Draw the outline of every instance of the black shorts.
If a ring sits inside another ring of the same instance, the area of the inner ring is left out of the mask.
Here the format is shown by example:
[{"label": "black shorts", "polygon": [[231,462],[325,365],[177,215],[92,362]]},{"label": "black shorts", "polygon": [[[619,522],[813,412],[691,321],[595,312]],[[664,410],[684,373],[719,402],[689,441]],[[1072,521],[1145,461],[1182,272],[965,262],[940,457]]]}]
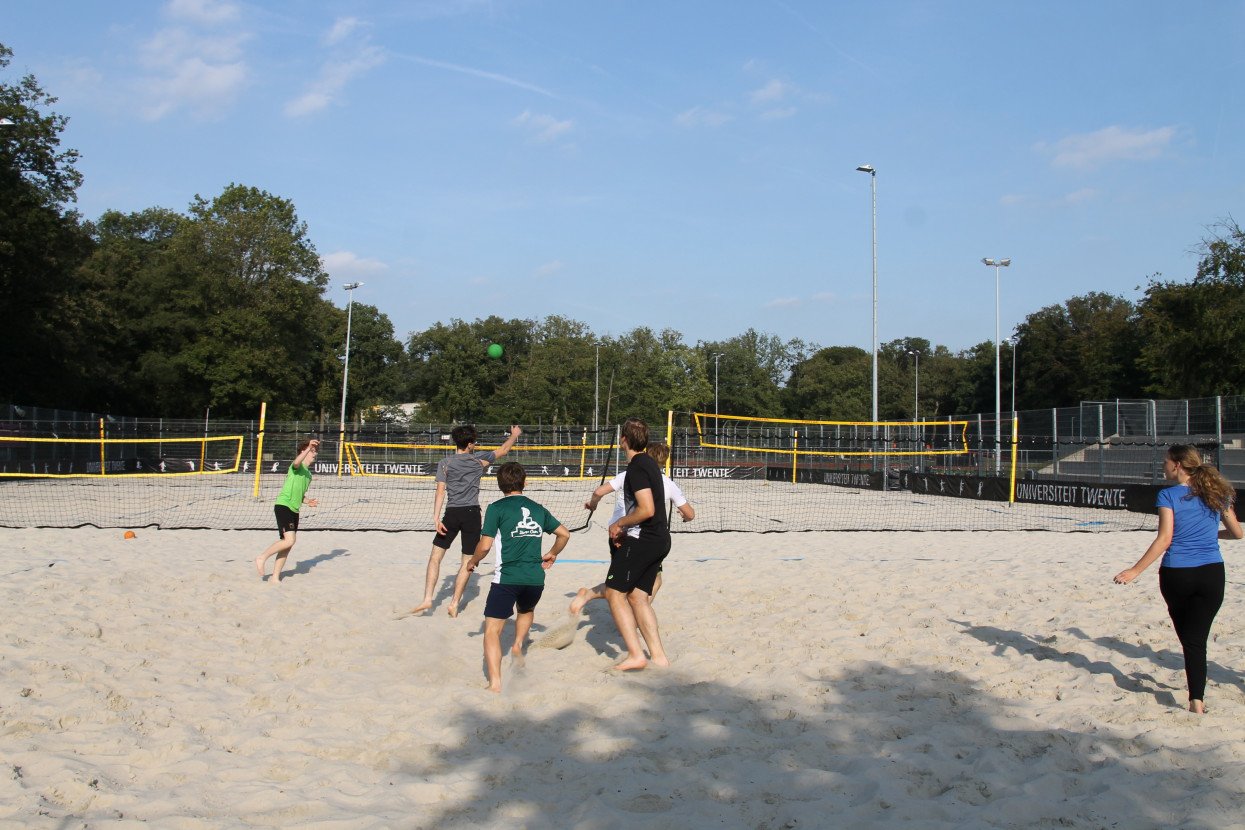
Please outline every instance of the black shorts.
[{"label": "black shorts", "polygon": [[297,532],[299,523],[299,514],[286,506],[278,504],[274,509],[279,534],[281,539],[284,539],[287,532]]},{"label": "black shorts", "polygon": [[511,617],[517,607],[518,613],[523,614],[533,612],[543,593],[544,586],[514,585],[493,583],[486,600],[484,616],[488,618],[505,620]]},{"label": "black shorts", "polygon": [[[607,541],[611,562],[613,561],[613,557],[618,551],[618,546],[616,546],[612,540],[607,537]],[[662,562],[658,566],[658,574],[662,573],[664,558],[663,556]],[[633,538],[631,541],[635,541]]]},{"label": "black shorts", "polygon": [[612,551],[610,568],[605,588],[627,593],[637,589],[652,595],[656,579],[661,570],[662,563],[671,548],[669,538],[662,540],[643,540],[624,537],[622,545]]},{"label": "black shorts", "polygon": [[465,506],[461,507],[450,507],[446,509],[442,522],[446,529],[444,534],[438,533],[434,540],[434,546],[448,550],[457,536],[462,533],[461,546],[462,555],[467,556],[473,555],[480,539],[482,523],[482,514],[479,506]]}]

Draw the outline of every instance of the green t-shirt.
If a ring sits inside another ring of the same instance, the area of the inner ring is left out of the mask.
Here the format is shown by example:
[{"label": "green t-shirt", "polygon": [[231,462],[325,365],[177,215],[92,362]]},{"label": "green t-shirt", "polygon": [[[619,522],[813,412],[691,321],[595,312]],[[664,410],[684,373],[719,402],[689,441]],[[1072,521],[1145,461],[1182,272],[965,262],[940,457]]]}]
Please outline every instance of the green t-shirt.
[{"label": "green t-shirt", "polygon": [[501,498],[488,506],[483,522],[481,535],[494,538],[492,550],[497,556],[493,579],[493,583],[513,585],[544,585],[545,572],[542,566],[542,535],[556,530],[562,524],[542,506],[526,496],[516,494]]},{"label": "green t-shirt", "polygon": [[285,506],[297,514],[302,504],[303,499],[310,485],[312,478],[311,471],[305,464],[299,467],[291,466],[275,504]]}]

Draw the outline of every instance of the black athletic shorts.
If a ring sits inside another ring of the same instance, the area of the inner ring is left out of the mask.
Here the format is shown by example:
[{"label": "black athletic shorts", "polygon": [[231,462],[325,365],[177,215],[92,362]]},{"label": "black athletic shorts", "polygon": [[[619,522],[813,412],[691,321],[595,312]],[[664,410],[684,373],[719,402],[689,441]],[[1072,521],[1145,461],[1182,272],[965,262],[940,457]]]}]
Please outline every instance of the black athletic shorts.
[{"label": "black athletic shorts", "polygon": [[482,515],[480,506],[464,506],[462,507],[450,507],[446,509],[442,522],[446,529],[446,534],[438,533],[434,540],[434,546],[448,550],[461,531],[461,547],[462,555],[467,556],[473,555],[480,539],[482,523]]},{"label": "black athletic shorts", "polygon": [[299,514],[286,506],[278,504],[274,509],[279,534],[281,539],[284,539],[287,532],[297,532],[299,523]]},{"label": "black athletic shorts", "polygon": [[543,593],[544,586],[514,585],[494,583],[490,588],[484,612],[485,618],[508,619],[517,608],[519,614],[533,612]]},{"label": "black athletic shorts", "polygon": [[663,540],[641,540],[624,537],[622,545],[613,550],[609,572],[606,582],[607,589],[613,589],[627,594],[637,589],[651,595],[663,561],[670,549],[670,542],[668,538]]}]

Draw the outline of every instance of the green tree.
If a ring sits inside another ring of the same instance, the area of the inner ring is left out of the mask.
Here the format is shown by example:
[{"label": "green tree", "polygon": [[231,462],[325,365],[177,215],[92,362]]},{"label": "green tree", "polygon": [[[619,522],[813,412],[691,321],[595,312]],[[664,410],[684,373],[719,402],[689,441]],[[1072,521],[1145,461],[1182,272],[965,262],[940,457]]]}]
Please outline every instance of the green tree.
[{"label": "green tree", "polygon": [[742,334],[724,341],[714,341],[698,344],[697,349],[705,365],[705,375],[714,396],[700,405],[705,412],[713,412],[715,397],[719,413],[760,417],[783,417],[782,387],[787,383],[793,365],[818,348],[799,339],[783,342],[777,335],[757,332],[750,328]]},{"label": "green tree", "polygon": [[189,373],[198,380],[207,405],[225,417],[246,417],[257,411],[261,402],[269,401],[272,417],[289,417],[312,412],[316,403],[315,373],[335,346],[324,341],[325,329],[315,324],[315,317],[333,307],[320,297],[328,278],[291,201],[233,183],[211,202],[197,195],[190,207],[189,220],[181,225],[171,253],[185,273],[196,279],[201,287],[202,326],[198,337],[182,355]]},{"label": "green tree", "polygon": [[1146,391],[1158,397],[1202,397],[1245,393],[1245,362],[1240,359],[1245,346],[1245,233],[1234,220],[1229,219],[1212,228],[1212,235],[1203,240],[1196,279],[1188,284],[1151,280],[1140,308],[1142,347],[1139,361],[1149,374]]},{"label": "green tree", "polygon": [[[92,347],[91,330],[82,323],[91,319],[91,307],[86,305],[76,282],[76,267],[91,253],[91,239],[79,225],[77,214],[62,210],[63,203],[73,200],[82,177],[74,167],[77,151],[58,149],[67,118],[42,110],[57,100],[43,92],[33,76],[27,75],[14,84],[0,83],[0,115],[14,123],[0,127],[0,327],[12,349],[0,372],[0,397],[33,405],[72,407],[86,405],[95,380],[98,356]],[[0,44],[0,70],[8,66],[12,51]]]}]

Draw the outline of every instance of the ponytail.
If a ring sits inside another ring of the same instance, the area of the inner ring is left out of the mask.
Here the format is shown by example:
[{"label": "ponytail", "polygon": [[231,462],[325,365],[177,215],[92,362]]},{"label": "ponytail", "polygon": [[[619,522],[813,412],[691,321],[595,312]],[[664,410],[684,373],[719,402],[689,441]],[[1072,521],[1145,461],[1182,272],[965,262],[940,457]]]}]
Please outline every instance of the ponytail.
[{"label": "ponytail", "polygon": [[1235,490],[1215,467],[1203,464],[1200,452],[1191,445],[1174,445],[1168,449],[1168,457],[1185,469],[1189,476],[1188,484],[1194,496],[1198,497],[1214,512],[1221,515],[1231,508],[1235,500]]}]

